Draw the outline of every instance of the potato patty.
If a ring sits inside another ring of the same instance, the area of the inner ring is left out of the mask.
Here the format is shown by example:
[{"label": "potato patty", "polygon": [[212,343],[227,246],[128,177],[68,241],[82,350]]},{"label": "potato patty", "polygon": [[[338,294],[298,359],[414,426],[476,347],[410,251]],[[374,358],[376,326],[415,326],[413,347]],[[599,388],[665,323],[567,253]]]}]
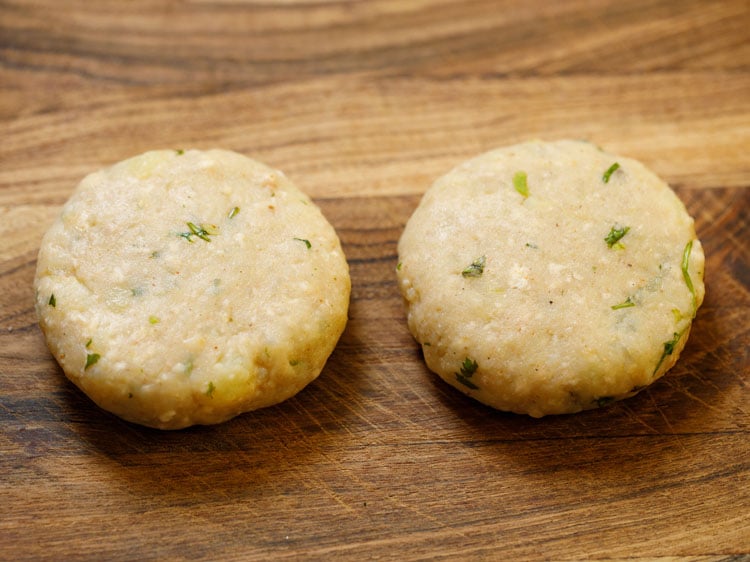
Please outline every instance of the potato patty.
[{"label": "potato patty", "polygon": [[528,142],[489,152],[460,165],[432,185],[408,222],[399,243],[398,280],[406,304],[409,329],[421,346],[428,367],[455,388],[496,409],[539,416],[591,409],[633,395],[663,375],[674,364],[687,340],[693,318],[704,297],[704,255],[691,218],[670,187],[637,161],[607,153],[584,141]]},{"label": "potato patty", "polygon": [[49,347],[67,376],[101,407],[133,422],[165,429],[220,422],[247,411],[274,404],[291,397],[319,375],[345,326],[350,292],[349,270],[336,233],[312,201],[279,172],[232,151],[151,151],[84,178],[42,241],[35,280],[37,314]]}]

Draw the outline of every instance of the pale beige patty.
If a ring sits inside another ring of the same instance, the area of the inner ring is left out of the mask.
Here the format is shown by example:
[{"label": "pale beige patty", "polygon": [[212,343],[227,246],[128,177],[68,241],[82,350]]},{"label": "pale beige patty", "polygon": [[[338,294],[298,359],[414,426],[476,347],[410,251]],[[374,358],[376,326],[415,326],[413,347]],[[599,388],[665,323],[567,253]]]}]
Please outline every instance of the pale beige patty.
[{"label": "pale beige patty", "polygon": [[690,216],[668,185],[635,160],[609,154],[585,142],[562,141],[552,143],[532,142],[489,152],[461,165],[434,183],[408,222],[399,244],[398,279],[406,303],[410,330],[422,347],[427,366],[451,385],[482,402],[498,409],[537,416],[581,411],[631,396],[664,374],[674,364],[687,340],[691,323],[704,297],[704,256]]},{"label": "pale beige patty", "polygon": [[246,411],[275,404],[295,394],[319,375],[346,324],[350,290],[348,267],[336,233],[312,201],[279,172],[232,151],[152,151],[93,174],[82,181],[41,243],[35,282],[37,314],[48,345],[67,376],[101,407],[139,424],[166,429],[220,422]]}]

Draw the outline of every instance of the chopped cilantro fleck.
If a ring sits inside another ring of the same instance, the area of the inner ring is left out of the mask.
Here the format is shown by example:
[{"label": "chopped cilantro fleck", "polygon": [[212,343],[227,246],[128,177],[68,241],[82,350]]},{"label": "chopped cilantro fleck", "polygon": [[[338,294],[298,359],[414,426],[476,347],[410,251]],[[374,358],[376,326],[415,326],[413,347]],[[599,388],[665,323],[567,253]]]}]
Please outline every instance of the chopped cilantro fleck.
[{"label": "chopped cilantro fleck", "polygon": [[616,162],[615,162],[605,171],[602,177],[602,179],[604,183],[608,183],[613,173],[620,168],[620,164]]},{"label": "chopped cilantro fleck", "polygon": [[300,361],[301,360],[295,359],[291,360],[289,360],[289,365],[294,367],[295,366],[299,365]]},{"label": "chopped cilantro fleck", "polygon": [[187,225],[193,234],[194,234],[203,240],[210,242],[209,233],[202,225],[200,227],[191,222],[188,222]]},{"label": "chopped cilantro fleck", "polygon": [[311,244],[309,240],[300,238],[294,238],[294,240],[299,241],[304,243],[307,249],[311,249]]},{"label": "chopped cilantro fleck", "polygon": [[675,333],[674,334],[674,338],[668,342],[665,342],[664,347],[664,351],[666,355],[670,355],[673,353],[675,345],[676,345],[679,339],[680,335],[681,334]]},{"label": "chopped cilantro fleck", "polygon": [[149,323],[153,325],[154,324],[156,324],[160,322],[160,320],[158,317],[151,315],[153,316],[149,316]]},{"label": "chopped cilantro fleck", "polygon": [[100,358],[100,355],[96,353],[90,353],[88,354],[87,355],[84,370],[88,369],[88,368],[97,363]]},{"label": "chopped cilantro fleck", "polygon": [[513,179],[513,183],[515,190],[525,198],[529,197],[529,191],[527,183],[527,173],[523,171],[519,171],[514,174]]},{"label": "chopped cilantro fleck", "polygon": [[693,317],[697,311],[697,299],[695,291],[689,272],[689,260],[693,243],[693,239],[687,243],[687,244],[683,252],[681,267],[684,280],[692,296],[693,310]]},{"label": "chopped cilantro fleck", "polygon": [[402,266],[402,262],[398,262],[397,267],[396,265],[396,270],[399,271],[401,270]]},{"label": "chopped cilantro fleck", "polygon": [[92,343],[92,341],[94,340],[90,339],[86,342],[85,347],[88,348],[89,348]]},{"label": "chopped cilantro fleck", "polygon": [[596,405],[600,408],[605,406],[615,401],[615,398],[610,396],[602,396],[604,397],[597,398],[595,401]]},{"label": "chopped cilantro fleck", "polygon": [[52,293],[48,301],[48,305],[52,307],[56,307],[56,299],[54,293]]},{"label": "chopped cilantro fleck", "polygon": [[175,151],[178,156],[183,155],[185,151],[182,149],[176,149]]},{"label": "chopped cilantro fleck", "polygon": [[480,277],[483,273],[486,261],[486,256],[481,256],[475,260],[461,272],[462,276],[467,278],[470,277]]},{"label": "chopped cilantro fleck", "polygon": [[674,332],[673,338],[663,344],[664,350],[653,372],[654,376],[659,369],[666,357],[672,355],[676,346],[683,334],[683,332],[678,333]]},{"label": "chopped cilantro fleck", "polygon": [[634,303],[632,299],[629,295],[624,302],[611,306],[611,310],[615,310],[632,307],[636,306],[635,301]]},{"label": "chopped cilantro fleck", "polygon": [[477,362],[466,357],[460,368],[460,373],[455,373],[457,381],[471,389],[478,390],[479,388],[471,379],[477,370],[478,366]]},{"label": "chopped cilantro fleck", "polygon": [[456,373],[455,375],[458,382],[469,388],[474,390],[478,390],[480,388],[469,379],[460,374]]},{"label": "chopped cilantro fleck", "polygon": [[209,381],[207,389],[205,393],[206,395],[207,396],[212,398],[212,396],[215,390],[215,386],[213,382]]},{"label": "chopped cilantro fleck", "polygon": [[207,242],[211,242],[209,235],[216,233],[210,230],[206,226],[202,225],[199,226],[191,222],[186,222],[187,225],[190,231],[188,232],[178,233],[179,236],[184,238],[190,242],[192,242],[192,236],[196,236],[201,239]]},{"label": "chopped cilantro fleck", "polygon": [[230,210],[230,211],[228,215],[228,218],[231,219],[235,217],[240,211],[240,209],[237,205]]},{"label": "chopped cilantro fleck", "polygon": [[610,249],[614,247],[620,249],[625,247],[619,242],[627,233],[630,230],[630,226],[621,227],[613,226],[608,235],[604,239]]}]

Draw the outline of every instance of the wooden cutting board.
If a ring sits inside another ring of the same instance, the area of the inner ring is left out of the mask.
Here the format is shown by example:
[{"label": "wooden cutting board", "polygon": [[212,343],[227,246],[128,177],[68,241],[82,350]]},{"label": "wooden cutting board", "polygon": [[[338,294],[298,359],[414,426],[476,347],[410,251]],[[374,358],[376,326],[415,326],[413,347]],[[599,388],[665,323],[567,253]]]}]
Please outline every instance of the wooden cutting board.
[{"label": "wooden cutting board", "polygon": [[[246,2],[222,0],[0,1],[0,470],[0,560],[549,559],[609,559],[722,560],[750,557],[750,226],[750,10],[744,1],[520,2],[421,0]],[[314,198],[339,233],[351,267],[353,289],[348,326],[321,376],[294,399],[219,425],[165,433],[128,424],[98,409],[62,376],[36,325],[31,287],[40,238],[84,174],[149,149],[190,147],[235,149],[281,169]],[[469,156],[529,138],[582,138],[645,163],[670,182],[693,216],[707,255],[707,296],[681,360],[667,376],[636,397],[600,410],[539,420],[494,411],[469,400],[428,372],[407,329],[394,275],[397,239],[421,195],[433,180]]]}]

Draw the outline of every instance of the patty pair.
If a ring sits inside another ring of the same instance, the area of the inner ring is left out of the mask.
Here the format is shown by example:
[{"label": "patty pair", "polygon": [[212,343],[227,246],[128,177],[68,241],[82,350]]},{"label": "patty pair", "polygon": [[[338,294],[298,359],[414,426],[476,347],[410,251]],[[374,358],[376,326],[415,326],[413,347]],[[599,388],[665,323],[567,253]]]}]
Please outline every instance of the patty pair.
[{"label": "patty pair", "polygon": [[[312,202],[280,172],[231,151],[151,151],[85,177],[42,241],[35,280],[37,314],[50,349],[68,377],[100,406],[130,421],[165,430],[218,422],[289,398],[318,376],[345,327],[350,293],[349,269],[335,231]],[[494,408],[537,416],[581,411],[635,394],[666,372],[678,358],[703,295],[703,255],[690,215],[669,187],[636,161],[607,154],[587,142],[561,141],[553,143],[531,142],[490,152],[460,165],[432,186],[407,224],[399,244],[398,282],[407,307],[409,328],[421,346],[428,366],[448,383]]]}]

